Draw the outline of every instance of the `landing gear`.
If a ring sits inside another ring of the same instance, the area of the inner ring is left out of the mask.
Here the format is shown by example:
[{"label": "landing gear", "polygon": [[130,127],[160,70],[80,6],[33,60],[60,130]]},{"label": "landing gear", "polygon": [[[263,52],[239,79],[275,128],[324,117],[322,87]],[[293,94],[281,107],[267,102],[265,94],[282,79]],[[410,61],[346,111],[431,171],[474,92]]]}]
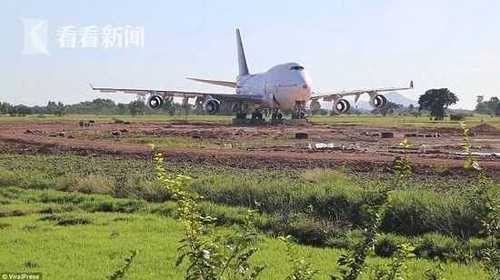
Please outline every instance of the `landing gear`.
[{"label": "landing gear", "polygon": [[271,114],[271,118],[274,122],[274,120],[282,120],[283,116],[281,112],[280,113],[279,109],[273,109],[272,116]]},{"label": "landing gear", "polygon": [[296,101],[295,110],[295,111],[292,115],[292,119],[305,119],[306,115],[305,108],[305,101]]},{"label": "landing gear", "polygon": [[253,114],[252,112],[252,120],[263,121],[264,119],[263,114],[261,110],[257,109]]}]

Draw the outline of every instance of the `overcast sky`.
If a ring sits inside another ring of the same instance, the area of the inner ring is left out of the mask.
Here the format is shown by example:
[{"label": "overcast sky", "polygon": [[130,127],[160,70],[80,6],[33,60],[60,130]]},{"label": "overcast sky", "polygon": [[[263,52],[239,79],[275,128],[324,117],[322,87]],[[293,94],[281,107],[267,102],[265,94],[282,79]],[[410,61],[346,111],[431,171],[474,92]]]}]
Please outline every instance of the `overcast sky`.
[{"label": "overcast sky", "polygon": [[[0,5],[0,101],[30,104],[44,104],[51,100],[73,103],[100,97],[108,97],[123,103],[134,98],[93,92],[89,89],[88,82],[101,86],[130,87],[227,92],[227,89],[200,84],[186,80],[186,76],[228,80],[234,80],[237,71],[234,29],[240,26],[251,73],[264,71],[276,64],[295,61],[303,64],[312,76],[314,91],[393,86],[406,86],[411,79],[415,80],[416,90],[405,93],[414,100],[428,88],[448,87],[460,97],[460,103],[455,107],[474,108],[476,95],[500,96],[500,1],[462,1],[458,0],[382,1],[341,0],[309,1],[217,1],[194,0],[178,1],[105,1],[97,0],[49,1],[3,0]],[[109,29],[121,33],[114,28],[132,28],[129,45],[117,48],[118,37],[110,44]],[[141,27],[145,29],[143,46],[133,37]],[[70,36],[76,36],[76,46],[71,46]],[[98,38],[97,46],[92,44],[91,38]],[[104,46],[105,35],[108,41],[107,49]],[[66,41],[63,49],[61,38]]]}]

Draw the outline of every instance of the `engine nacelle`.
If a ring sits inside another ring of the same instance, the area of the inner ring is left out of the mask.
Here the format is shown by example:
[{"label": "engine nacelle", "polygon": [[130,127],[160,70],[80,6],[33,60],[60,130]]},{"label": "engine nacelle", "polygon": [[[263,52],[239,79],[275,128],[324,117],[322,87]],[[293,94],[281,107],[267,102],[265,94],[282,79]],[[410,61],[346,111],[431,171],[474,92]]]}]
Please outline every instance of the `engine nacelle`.
[{"label": "engine nacelle", "polygon": [[205,111],[209,114],[217,114],[220,110],[220,101],[215,99],[210,99],[206,101],[204,105]]},{"label": "engine nacelle", "polygon": [[147,101],[147,106],[152,109],[155,110],[159,110],[162,106],[164,102],[163,98],[161,96],[155,95],[153,95],[149,97]]},{"label": "engine nacelle", "polygon": [[370,98],[370,105],[378,109],[383,108],[387,103],[387,99],[385,96],[381,95],[374,95],[374,96]]},{"label": "engine nacelle", "polygon": [[333,108],[334,111],[339,114],[348,112],[349,111],[351,106],[349,102],[345,99],[341,98],[335,101]]}]

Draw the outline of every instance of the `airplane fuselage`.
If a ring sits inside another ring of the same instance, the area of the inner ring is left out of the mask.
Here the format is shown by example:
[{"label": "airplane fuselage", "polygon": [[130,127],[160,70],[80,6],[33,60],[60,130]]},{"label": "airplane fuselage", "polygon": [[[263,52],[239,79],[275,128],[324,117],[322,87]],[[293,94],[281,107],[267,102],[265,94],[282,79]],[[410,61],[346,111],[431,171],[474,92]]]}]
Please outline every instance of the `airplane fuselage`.
[{"label": "airplane fuselage", "polygon": [[311,86],[311,80],[305,70],[300,64],[294,63],[288,63],[275,66],[266,72],[257,74],[240,76],[237,81],[236,94],[253,95],[261,96],[264,100],[261,107],[274,108],[287,112],[295,110],[297,102],[307,102],[310,98],[312,93]]}]

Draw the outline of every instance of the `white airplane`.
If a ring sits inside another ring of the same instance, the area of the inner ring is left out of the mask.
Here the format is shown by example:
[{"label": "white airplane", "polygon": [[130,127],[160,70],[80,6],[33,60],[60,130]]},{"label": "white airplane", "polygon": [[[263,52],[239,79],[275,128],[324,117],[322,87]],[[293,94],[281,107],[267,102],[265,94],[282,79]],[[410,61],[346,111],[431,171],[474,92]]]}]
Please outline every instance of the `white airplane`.
[{"label": "white airplane", "polygon": [[279,119],[283,117],[282,113],[292,113],[292,118],[300,119],[305,117],[306,102],[311,101],[310,109],[320,109],[320,99],[327,101],[333,101],[333,110],[337,113],[344,113],[349,111],[351,104],[343,97],[354,96],[356,103],[362,94],[368,94],[370,98],[370,104],[376,108],[381,108],[386,105],[387,99],[379,93],[393,91],[408,90],[413,88],[413,80],[408,87],[368,89],[335,92],[313,93],[311,80],[303,66],[297,63],[291,63],[281,64],[273,67],[266,72],[257,74],[250,74],[247,64],[239,29],[236,29],[237,48],[239,72],[236,82],[193,78],[187,78],[199,82],[234,88],[235,94],[150,89],[117,88],[95,87],[91,86],[92,90],[111,93],[120,92],[128,94],[135,94],[141,96],[148,96],[147,105],[153,109],[160,109],[166,98],[171,99],[175,97],[183,97],[186,105],[190,98],[196,98],[196,105],[202,105],[205,111],[210,114],[215,114],[221,111],[221,103],[229,103],[237,118],[245,119],[250,112],[253,119],[263,120],[262,109],[272,109],[272,119]]}]

